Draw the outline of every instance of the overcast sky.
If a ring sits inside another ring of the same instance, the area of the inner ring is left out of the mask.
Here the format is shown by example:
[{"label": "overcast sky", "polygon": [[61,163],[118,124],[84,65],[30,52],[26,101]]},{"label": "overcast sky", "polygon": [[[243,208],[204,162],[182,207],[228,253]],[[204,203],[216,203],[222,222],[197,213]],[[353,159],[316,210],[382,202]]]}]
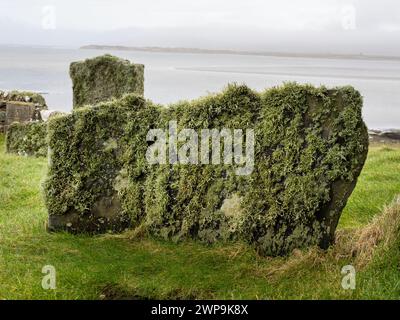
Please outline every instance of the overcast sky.
[{"label": "overcast sky", "polygon": [[400,54],[400,1],[392,0],[285,0],[270,1],[264,0],[141,0],[0,0],[0,44],[11,44],[75,46],[94,43],[145,46],[173,46],[283,51],[354,52],[396,54]]}]

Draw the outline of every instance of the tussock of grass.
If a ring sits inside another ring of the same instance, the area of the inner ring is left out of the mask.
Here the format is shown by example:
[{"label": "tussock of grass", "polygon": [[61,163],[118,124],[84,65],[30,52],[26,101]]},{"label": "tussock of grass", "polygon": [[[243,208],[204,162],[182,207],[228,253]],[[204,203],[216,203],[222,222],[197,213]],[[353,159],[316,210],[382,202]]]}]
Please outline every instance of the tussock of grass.
[{"label": "tussock of grass", "polygon": [[264,270],[257,270],[267,277],[275,277],[282,274],[292,272],[297,268],[307,265],[315,267],[322,264],[339,262],[344,259],[351,261],[351,264],[359,270],[366,267],[372,260],[379,247],[378,253],[382,250],[388,250],[400,237],[400,195],[389,205],[385,207],[382,214],[377,215],[372,222],[360,228],[346,229],[341,229],[336,232],[336,236],[335,245],[326,251],[324,251],[316,247],[304,250],[294,250],[288,258],[284,259],[270,259],[276,262],[271,264]]},{"label": "tussock of grass", "polygon": [[388,206],[384,209],[382,214],[376,216],[371,223],[361,228],[350,230],[341,230],[337,232],[336,239],[336,250],[338,254],[350,257],[355,258],[355,264],[360,267],[366,266],[372,259],[377,247],[379,246],[384,250],[389,248],[400,236],[400,197],[397,197],[392,204]]}]

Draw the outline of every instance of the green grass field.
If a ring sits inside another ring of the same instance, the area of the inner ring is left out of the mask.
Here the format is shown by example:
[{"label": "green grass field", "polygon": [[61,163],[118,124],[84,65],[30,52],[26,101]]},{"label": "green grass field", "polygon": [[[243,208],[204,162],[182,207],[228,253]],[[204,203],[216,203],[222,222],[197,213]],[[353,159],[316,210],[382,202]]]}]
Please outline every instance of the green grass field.
[{"label": "green grass field", "polygon": [[[204,298],[215,299],[400,299],[400,244],[395,216],[400,215],[400,205],[393,204],[388,216],[379,223],[375,220],[400,192],[400,147],[371,147],[367,161],[357,186],[347,205],[341,219],[337,244],[325,252],[315,248],[295,252],[288,258],[266,258],[258,256],[251,248],[241,243],[222,244],[207,246],[194,242],[188,242],[176,244],[148,239],[136,239],[130,231],[122,235],[76,236],[63,233],[50,234],[45,231],[47,215],[41,194],[40,185],[46,171],[47,159],[28,158],[5,154],[4,149],[4,136],[0,135],[0,299],[115,299],[120,298],[143,299],[151,298],[166,299]],[[42,268],[45,264],[55,266],[57,273],[57,290],[42,290]],[[341,269],[346,264],[353,264],[357,270],[355,290],[344,290],[341,285],[342,278]],[[393,237],[382,237],[382,230],[389,234],[389,228]]]}]

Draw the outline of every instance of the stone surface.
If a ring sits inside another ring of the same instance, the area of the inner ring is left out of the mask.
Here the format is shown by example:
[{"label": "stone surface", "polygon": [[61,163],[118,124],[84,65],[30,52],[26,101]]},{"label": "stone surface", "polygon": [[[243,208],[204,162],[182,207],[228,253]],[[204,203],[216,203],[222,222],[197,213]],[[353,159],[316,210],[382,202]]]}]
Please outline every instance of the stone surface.
[{"label": "stone surface", "polygon": [[85,105],[92,105],[115,98],[121,98],[124,94],[133,93],[139,95],[143,95],[144,91],[144,66],[140,64],[134,64],[110,55],[106,55],[79,62],[75,62],[70,65],[70,74],[73,84],[73,104],[74,108],[81,107]]},{"label": "stone surface", "polygon": [[[128,217],[130,227],[142,230],[155,237],[177,241],[190,238],[207,243],[239,239],[249,242],[263,255],[283,255],[294,249],[314,245],[326,248],[334,241],[334,233],[342,211],[355,185],[368,151],[368,131],[361,117],[362,99],[359,93],[351,87],[329,89],[289,83],[258,94],[245,86],[231,85],[224,92],[190,102],[183,102],[164,108],[133,95],[92,107],[75,109],[72,114],[49,119],[50,166],[44,187],[51,229],[58,230],[101,232],[105,230],[122,230]],[[149,130],[154,128],[167,129],[170,121],[177,121],[178,129],[187,128],[198,130],[209,128],[254,129],[256,142],[254,168],[249,176],[237,176],[238,165],[223,164],[219,165],[151,164],[146,159],[146,152],[151,144],[145,139]],[[105,226],[99,226],[99,217],[109,210],[110,214]]]},{"label": "stone surface", "polygon": [[47,109],[46,103],[43,97],[39,94],[31,92],[19,91],[12,91],[8,92],[0,91],[0,132],[5,132],[10,124],[14,122],[27,122],[33,120],[40,120],[40,111]]},{"label": "stone surface", "polygon": [[122,231],[130,227],[131,223],[128,216],[121,214],[121,206],[118,197],[114,196],[115,197],[103,198],[99,199],[94,205],[90,215],[83,216],[74,210],[71,210],[62,215],[50,215],[47,228],[50,231],[58,231],[63,230],[72,233],[80,233],[84,232],[89,233],[93,233],[106,232],[110,230],[114,231]]},{"label": "stone surface", "polygon": [[9,102],[7,103],[6,112],[6,125],[10,125],[14,122],[27,122],[33,119],[36,110],[35,105],[34,105],[30,103],[18,102]]}]

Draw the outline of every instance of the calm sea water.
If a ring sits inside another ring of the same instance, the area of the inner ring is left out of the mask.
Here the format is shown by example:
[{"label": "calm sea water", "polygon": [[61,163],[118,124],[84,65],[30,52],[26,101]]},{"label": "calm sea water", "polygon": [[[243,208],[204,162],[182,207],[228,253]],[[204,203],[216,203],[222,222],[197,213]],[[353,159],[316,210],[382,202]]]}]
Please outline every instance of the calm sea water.
[{"label": "calm sea water", "polygon": [[[193,99],[211,92],[219,91],[229,82],[244,83],[255,89],[260,90],[280,84],[285,81],[296,81],[300,83],[324,84],[328,86],[352,85],[361,92],[364,98],[364,119],[370,128],[400,128],[400,61],[381,61],[271,57],[251,56],[159,53],[114,51],[110,53],[145,65],[145,96],[155,102],[168,104],[183,99]],[[10,90],[15,89],[32,90],[46,93],[45,97],[51,109],[70,111],[72,107],[72,86],[68,72],[70,62],[106,53],[98,50],[0,47],[0,89]]]}]

